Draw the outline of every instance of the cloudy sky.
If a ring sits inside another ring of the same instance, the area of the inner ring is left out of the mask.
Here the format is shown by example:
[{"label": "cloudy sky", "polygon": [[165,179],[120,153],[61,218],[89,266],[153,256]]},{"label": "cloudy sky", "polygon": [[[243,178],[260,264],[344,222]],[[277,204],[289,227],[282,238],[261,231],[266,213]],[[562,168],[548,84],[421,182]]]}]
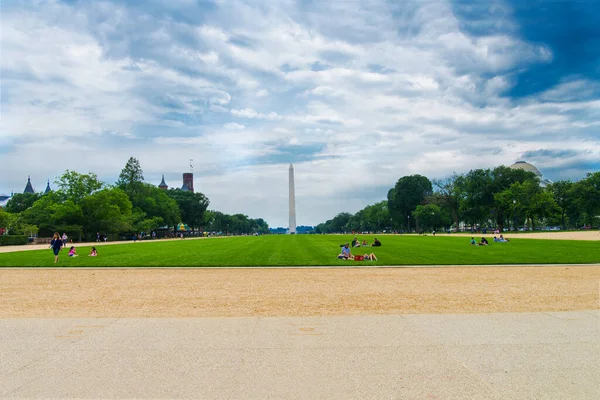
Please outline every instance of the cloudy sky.
[{"label": "cloudy sky", "polygon": [[37,191],[68,169],[95,172],[106,182],[114,182],[130,155],[139,159],[147,182],[158,184],[163,173],[169,186],[180,186],[193,158],[196,189],[210,197],[211,209],[265,218],[271,226],[287,226],[287,182],[289,162],[295,165],[298,224],[318,224],[342,211],[353,212],[382,199],[400,176],[418,173],[432,178],[525,160],[535,164],[549,180],[578,179],[600,168],[600,8],[594,0],[529,1],[355,0],[147,1],[6,1],[1,5],[0,193],[22,192],[29,174]]}]

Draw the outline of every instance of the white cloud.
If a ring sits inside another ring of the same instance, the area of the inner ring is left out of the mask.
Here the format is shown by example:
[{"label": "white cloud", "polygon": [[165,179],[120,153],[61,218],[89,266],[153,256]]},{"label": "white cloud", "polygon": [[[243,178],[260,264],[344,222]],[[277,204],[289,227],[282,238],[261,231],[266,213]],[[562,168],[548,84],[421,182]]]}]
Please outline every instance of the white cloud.
[{"label": "white cloud", "polygon": [[[153,4],[145,8],[128,7],[122,3],[85,2],[74,5],[50,2],[2,7],[2,118],[0,128],[0,176],[0,193],[23,186],[28,174],[39,177],[36,186],[68,169],[97,171],[105,180],[115,179],[129,156],[139,157],[147,177],[159,177],[164,173],[176,181],[191,157],[196,163],[196,186],[210,198],[214,209],[263,217],[273,225],[285,225],[287,164],[293,160],[296,167],[299,224],[319,223],[341,211],[355,211],[382,198],[400,176],[415,173],[438,177],[474,168],[513,163],[525,152],[541,149],[570,149],[581,151],[600,148],[597,133],[600,106],[598,83],[583,77],[568,77],[543,93],[515,100],[505,95],[515,84],[519,72],[554,61],[552,52],[544,43],[529,43],[518,37],[514,21],[496,21],[506,32],[474,37],[462,28],[448,1],[372,2],[315,2],[308,6],[292,1],[222,2],[212,10],[198,10],[193,2],[177,6],[191,19],[178,22],[171,5]],[[541,158],[539,168],[555,168],[562,160]],[[581,157],[592,161],[599,154],[594,150]]]},{"label": "white cloud", "polygon": [[245,127],[244,125],[233,122],[229,123],[223,124],[224,128],[231,130],[241,130],[245,129]]},{"label": "white cloud", "polygon": [[241,109],[242,110],[234,109],[230,111],[233,116],[252,119],[278,120],[282,120],[282,116],[278,115],[276,112],[262,113],[257,112],[251,108]]}]

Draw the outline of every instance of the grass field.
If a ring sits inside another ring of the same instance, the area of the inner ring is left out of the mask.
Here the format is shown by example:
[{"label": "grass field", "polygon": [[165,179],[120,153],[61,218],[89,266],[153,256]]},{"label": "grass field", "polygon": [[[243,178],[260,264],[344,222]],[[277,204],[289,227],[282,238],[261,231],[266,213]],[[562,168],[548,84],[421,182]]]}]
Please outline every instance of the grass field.
[{"label": "grass field", "polygon": [[[69,258],[65,249],[61,252],[59,262],[54,264],[52,250],[25,251],[0,254],[0,266],[44,266],[48,267],[151,266],[215,266],[357,266],[380,265],[451,265],[600,263],[600,243],[593,241],[583,241],[515,239],[508,243],[493,243],[489,246],[470,246],[468,237],[412,236],[381,236],[382,247],[353,249],[353,254],[363,254],[373,252],[377,255],[379,261],[369,262],[342,261],[335,258],[340,251],[340,244],[351,240],[351,236],[329,235],[301,235],[291,236],[276,236],[213,238],[194,240],[143,242],[98,247],[99,257],[87,257],[90,247],[77,247],[79,257]],[[373,237],[364,237],[371,242]]]}]

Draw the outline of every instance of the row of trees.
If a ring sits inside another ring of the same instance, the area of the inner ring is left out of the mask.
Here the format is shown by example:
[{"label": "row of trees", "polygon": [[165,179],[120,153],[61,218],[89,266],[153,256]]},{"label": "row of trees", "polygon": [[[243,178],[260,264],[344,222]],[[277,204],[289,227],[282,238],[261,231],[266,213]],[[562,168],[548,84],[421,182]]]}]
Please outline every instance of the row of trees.
[{"label": "row of trees", "polygon": [[155,186],[144,182],[143,172],[138,160],[131,157],[121,172],[117,181],[112,185],[101,182],[94,173],[83,174],[67,170],[55,183],[57,190],[44,194],[16,194],[8,201],[5,210],[0,209],[0,227],[6,227],[9,234],[38,234],[42,236],[50,236],[54,231],[65,232],[71,237],[81,239],[92,239],[97,233],[119,235],[137,232],[151,232],[163,227],[173,227],[182,221],[194,230],[211,227],[215,230],[240,234],[268,231],[268,226],[263,219],[252,220],[242,214],[228,215],[215,211],[207,211],[209,201],[204,194],[177,189],[163,190]]},{"label": "row of trees", "polygon": [[536,175],[532,172],[501,166],[493,169],[474,169],[465,174],[455,174],[449,178],[431,181],[422,175],[404,176],[390,189],[386,200],[367,207],[353,215],[349,213],[341,213],[316,227],[317,233],[326,233],[350,231],[379,231],[390,229],[406,231],[435,229],[464,226],[494,227],[501,230],[507,227],[517,228],[523,226],[533,229],[540,224],[573,228],[598,224],[600,220],[600,172],[588,174],[586,178],[576,182],[564,180],[542,187]]}]

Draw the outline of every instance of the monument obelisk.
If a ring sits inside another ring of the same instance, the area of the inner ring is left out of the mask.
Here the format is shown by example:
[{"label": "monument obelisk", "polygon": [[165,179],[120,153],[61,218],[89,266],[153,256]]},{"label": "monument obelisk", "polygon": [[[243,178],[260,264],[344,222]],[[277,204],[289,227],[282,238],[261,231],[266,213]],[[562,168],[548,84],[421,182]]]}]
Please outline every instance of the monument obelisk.
[{"label": "monument obelisk", "polygon": [[294,171],[293,166],[290,162],[289,171],[289,230],[289,234],[296,234],[296,221],[295,198],[295,194]]}]

